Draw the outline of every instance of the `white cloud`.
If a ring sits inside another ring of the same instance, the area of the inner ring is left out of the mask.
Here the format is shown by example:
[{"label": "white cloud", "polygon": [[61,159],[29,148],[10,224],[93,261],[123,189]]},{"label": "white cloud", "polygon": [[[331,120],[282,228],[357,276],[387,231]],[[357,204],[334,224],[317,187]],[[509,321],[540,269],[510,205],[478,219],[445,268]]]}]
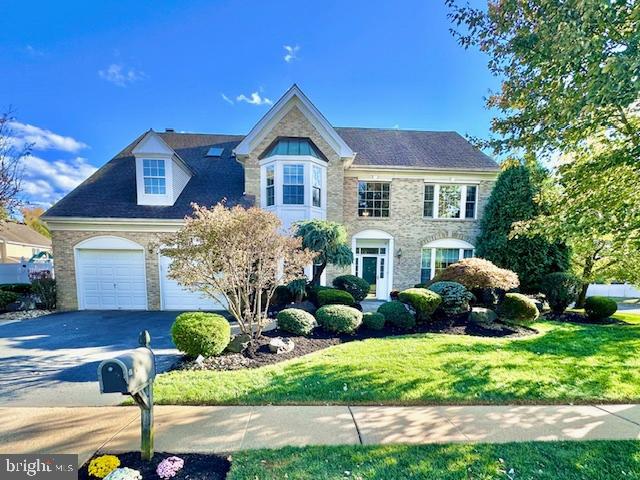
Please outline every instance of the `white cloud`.
[{"label": "white cloud", "polygon": [[237,96],[236,99],[239,102],[245,102],[254,105],[271,105],[273,104],[272,100],[266,97],[262,97],[258,92],[253,92],[249,98],[243,94]]},{"label": "white cloud", "polygon": [[223,100],[231,105],[235,105],[234,104],[233,100],[232,100],[223,93],[221,93],[221,96]]},{"label": "white cloud", "polygon": [[106,69],[98,71],[99,76],[105,80],[118,86],[123,87],[145,78],[146,76],[144,72],[136,70],[133,68],[128,68],[121,64],[114,63],[108,66]]},{"label": "white cloud", "polygon": [[298,58],[297,54],[301,48],[297,45],[293,46],[285,45],[283,47],[287,53],[286,53],[284,57],[283,57],[285,62],[289,63]]},{"label": "white cloud", "polygon": [[28,195],[33,203],[50,204],[58,200],[95,172],[97,168],[89,163],[86,158],[79,157],[49,161],[33,155],[29,155],[23,159],[23,179],[22,186],[24,193]]},{"label": "white cloud", "polygon": [[13,133],[12,143],[17,148],[21,148],[28,144],[35,150],[57,150],[74,153],[82,149],[87,148],[87,145],[71,137],[57,134],[49,130],[16,121],[12,121],[9,125]]},{"label": "white cloud", "polygon": [[25,52],[29,55],[35,57],[39,57],[44,56],[44,52],[41,50],[36,48],[29,44],[27,44],[24,48],[24,52]]}]

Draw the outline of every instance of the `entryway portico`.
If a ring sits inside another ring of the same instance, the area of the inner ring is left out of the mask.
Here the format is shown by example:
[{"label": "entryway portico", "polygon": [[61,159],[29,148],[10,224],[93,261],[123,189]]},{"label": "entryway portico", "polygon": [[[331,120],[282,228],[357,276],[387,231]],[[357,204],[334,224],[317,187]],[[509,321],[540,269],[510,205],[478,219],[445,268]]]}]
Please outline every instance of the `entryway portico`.
[{"label": "entryway portico", "polygon": [[352,249],[354,256],[351,273],[368,281],[371,286],[370,295],[377,299],[388,300],[393,283],[393,263],[394,241],[392,235],[380,230],[369,229],[354,234],[352,238]]}]

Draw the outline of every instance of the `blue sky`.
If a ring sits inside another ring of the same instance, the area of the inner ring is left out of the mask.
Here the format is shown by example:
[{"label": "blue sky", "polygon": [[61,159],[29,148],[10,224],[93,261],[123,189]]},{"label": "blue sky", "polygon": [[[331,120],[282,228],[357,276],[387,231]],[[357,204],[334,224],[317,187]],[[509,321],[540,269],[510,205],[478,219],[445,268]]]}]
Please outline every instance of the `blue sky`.
[{"label": "blue sky", "polygon": [[56,200],[148,128],[217,133],[246,133],[292,83],[297,83],[333,125],[458,131],[463,134],[487,136],[491,114],[485,110],[483,98],[499,84],[488,72],[486,58],[476,51],[461,49],[449,32],[446,10],[442,1],[237,1],[156,1],[53,2],[49,1],[13,2],[3,5],[0,33],[0,107],[13,106],[17,117],[16,136],[36,142],[36,148],[26,165],[25,194],[31,202],[46,204]]}]

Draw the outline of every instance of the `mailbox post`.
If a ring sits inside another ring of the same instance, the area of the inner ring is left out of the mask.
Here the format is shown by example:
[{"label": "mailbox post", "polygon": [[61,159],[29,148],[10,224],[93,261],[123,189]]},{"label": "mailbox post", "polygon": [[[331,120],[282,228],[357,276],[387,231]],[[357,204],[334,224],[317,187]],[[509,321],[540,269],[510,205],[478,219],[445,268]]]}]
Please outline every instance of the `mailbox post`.
[{"label": "mailbox post", "polygon": [[141,409],[141,456],[143,460],[151,461],[154,452],[153,401],[153,382],[155,378],[155,357],[150,347],[150,334],[145,330],[139,334],[139,347],[126,354],[101,362],[98,368],[98,377],[101,393],[118,393],[131,396]]}]

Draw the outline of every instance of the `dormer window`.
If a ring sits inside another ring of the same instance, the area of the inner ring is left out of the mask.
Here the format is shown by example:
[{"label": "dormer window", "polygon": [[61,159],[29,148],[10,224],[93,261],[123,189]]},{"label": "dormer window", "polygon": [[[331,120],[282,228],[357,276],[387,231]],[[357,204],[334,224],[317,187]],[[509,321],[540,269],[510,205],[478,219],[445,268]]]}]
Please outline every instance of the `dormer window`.
[{"label": "dormer window", "polygon": [[166,195],[166,189],[165,160],[157,159],[143,159],[143,172],[144,194],[161,195]]}]

